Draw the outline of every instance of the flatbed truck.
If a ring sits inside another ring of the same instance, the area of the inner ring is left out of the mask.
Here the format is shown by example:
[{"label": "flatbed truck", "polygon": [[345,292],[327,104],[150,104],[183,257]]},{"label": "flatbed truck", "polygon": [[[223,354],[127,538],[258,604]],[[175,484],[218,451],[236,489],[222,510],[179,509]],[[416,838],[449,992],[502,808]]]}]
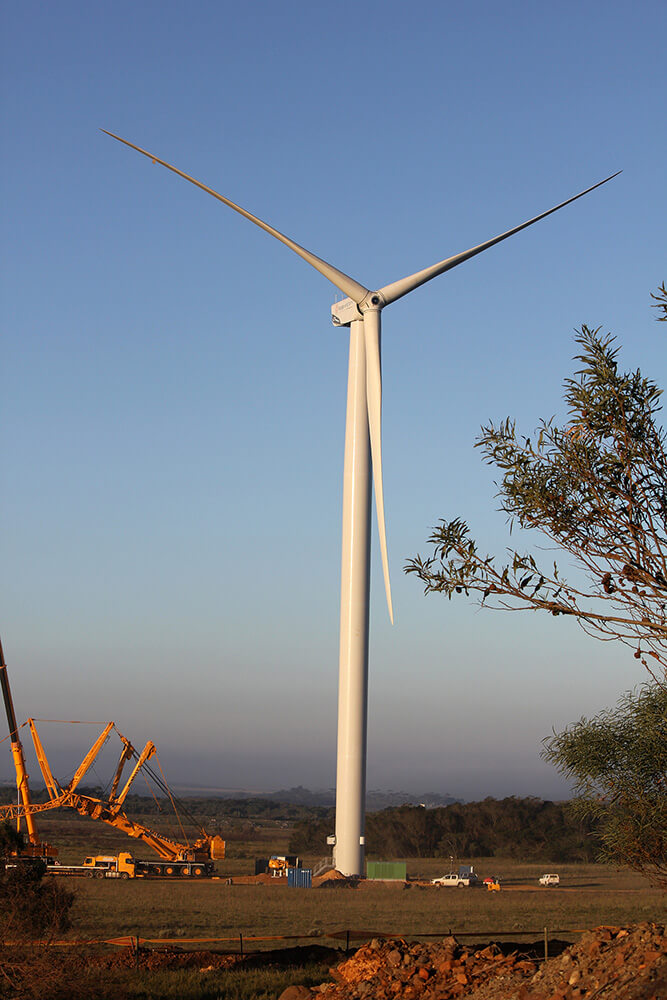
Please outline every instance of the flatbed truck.
[{"label": "flatbed truck", "polygon": [[53,864],[47,866],[47,874],[55,876],[85,877],[92,878],[179,878],[183,877],[198,878],[210,878],[215,872],[214,863],[210,861],[167,860],[161,859],[142,860],[136,859],[128,852],[122,852],[116,856],[108,855],[86,857],[82,865],[69,865]]}]

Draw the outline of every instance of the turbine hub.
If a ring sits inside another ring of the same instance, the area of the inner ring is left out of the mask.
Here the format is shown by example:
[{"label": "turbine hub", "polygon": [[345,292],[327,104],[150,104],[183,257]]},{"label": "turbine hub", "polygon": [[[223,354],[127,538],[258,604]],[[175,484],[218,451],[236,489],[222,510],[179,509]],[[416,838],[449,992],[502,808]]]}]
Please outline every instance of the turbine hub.
[{"label": "turbine hub", "polygon": [[362,312],[370,310],[377,311],[382,310],[386,304],[386,303],[380,291],[371,291],[363,300],[360,304],[359,307]]}]

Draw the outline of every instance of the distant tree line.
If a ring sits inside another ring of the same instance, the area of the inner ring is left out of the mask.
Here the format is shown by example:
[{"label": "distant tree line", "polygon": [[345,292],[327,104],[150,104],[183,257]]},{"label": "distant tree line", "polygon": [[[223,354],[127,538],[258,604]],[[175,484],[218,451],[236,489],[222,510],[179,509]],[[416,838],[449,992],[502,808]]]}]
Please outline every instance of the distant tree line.
[{"label": "distant tree line", "polygon": [[[434,857],[465,859],[494,856],[544,862],[595,861],[601,846],[593,820],[574,818],[566,804],[531,798],[510,797],[500,800],[489,798],[479,802],[453,804],[443,808],[429,809],[405,806],[368,814],[366,821],[366,850],[369,857],[388,859],[397,858]],[[326,837],[334,830],[334,811],[330,810],[326,817],[297,823],[288,850],[301,855],[326,853]]]},{"label": "distant tree line", "polygon": [[[535,798],[510,798],[499,800],[490,797],[480,802],[456,803],[435,809],[405,805],[368,813],[366,823],[367,856],[377,858],[439,857],[461,859],[496,856],[555,862],[596,860],[603,846],[597,831],[599,818],[574,816],[567,803],[556,803]],[[212,828],[217,824],[227,837],[234,839],[232,827],[244,831],[246,822],[259,821],[280,822],[294,827],[289,846],[290,854],[322,856],[327,853],[326,838],[335,831],[335,810],[317,806],[311,807],[261,798],[228,799],[201,797],[182,800],[187,812]],[[172,807],[166,799],[162,804],[149,797],[129,796],[125,803],[126,811],[147,823],[161,811],[168,813]],[[16,790],[8,786],[0,789],[0,803],[15,800]],[[100,797],[100,789],[88,788],[83,793]],[[36,792],[34,800],[45,797]]]}]

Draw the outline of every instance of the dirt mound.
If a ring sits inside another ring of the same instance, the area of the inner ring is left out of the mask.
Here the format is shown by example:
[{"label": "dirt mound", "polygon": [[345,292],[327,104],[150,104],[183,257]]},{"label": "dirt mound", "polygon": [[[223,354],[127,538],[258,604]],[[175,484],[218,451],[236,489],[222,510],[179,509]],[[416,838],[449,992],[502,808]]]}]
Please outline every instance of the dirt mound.
[{"label": "dirt mound", "polygon": [[340,872],[335,869],[331,869],[321,875],[313,878],[312,882],[313,888],[329,888],[347,886],[356,886],[359,880],[352,880],[348,878]]},{"label": "dirt mound", "polygon": [[560,957],[547,963],[534,978],[535,987],[539,987],[538,997],[559,995],[559,990],[565,997],[592,996],[603,998],[622,997],[626,1000],[661,1000],[667,997],[667,941],[664,927],[649,923],[620,928],[602,927],[584,934],[578,942],[566,950]]},{"label": "dirt mound", "polygon": [[331,970],[336,983],[322,985],[312,994],[326,1000],[418,1000],[590,1000],[663,1000],[667,995],[667,943],[664,926],[645,923],[621,928],[602,927],[584,934],[576,944],[565,947],[561,954],[540,966],[535,955],[537,945],[522,947],[506,955],[506,949],[494,944],[482,949],[464,948],[452,936],[436,944],[409,944],[402,940],[372,940],[349,959]]}]

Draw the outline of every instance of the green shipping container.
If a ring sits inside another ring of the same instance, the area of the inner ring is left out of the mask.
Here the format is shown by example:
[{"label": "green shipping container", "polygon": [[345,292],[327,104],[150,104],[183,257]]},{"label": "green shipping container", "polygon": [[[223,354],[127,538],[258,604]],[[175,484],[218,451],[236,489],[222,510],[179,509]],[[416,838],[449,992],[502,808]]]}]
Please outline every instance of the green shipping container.
[{"label": "green shipping container", "polygon": [[367,879],[407,881],[407,867],[405,862],[369,862],[367,864]]}]

